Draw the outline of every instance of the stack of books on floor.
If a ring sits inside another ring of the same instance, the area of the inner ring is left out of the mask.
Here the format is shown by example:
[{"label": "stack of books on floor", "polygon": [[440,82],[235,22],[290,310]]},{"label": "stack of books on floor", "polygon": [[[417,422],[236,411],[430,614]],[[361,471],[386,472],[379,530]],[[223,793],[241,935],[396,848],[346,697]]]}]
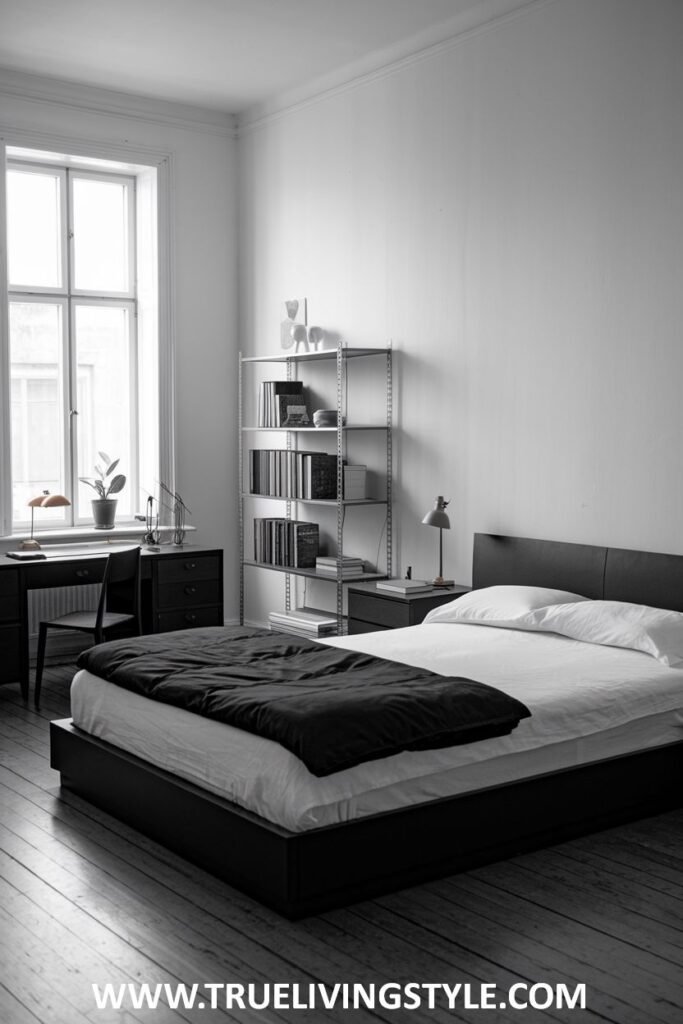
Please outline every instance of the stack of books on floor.
[{"label": "stack of books on floor", "polygon": [[316,609],[304,607],[284,612],[269,612],[269,624],[271,630],[313,638],[336,635],[337,631],[337,620],[336,615]]},{"label": "stack of books on floor", "polygon": [[[349,556],[342,556],[341,561],[341,573],[342,579],[353,578],[363,574],[365,570],[365,562],[360,558]],[[318,574],[337,578],[338,573],[338,563],[339,559],[335,556],[318,556],[315,563],[316,570]]]},{"label": "stack of books on floor", "polygon": [[406,595],[431,591],[434,589],[433,584],[425,581],[395,578],[383,580],[376,583],[376,588],[390,593],[394,593],[398,595]]}]

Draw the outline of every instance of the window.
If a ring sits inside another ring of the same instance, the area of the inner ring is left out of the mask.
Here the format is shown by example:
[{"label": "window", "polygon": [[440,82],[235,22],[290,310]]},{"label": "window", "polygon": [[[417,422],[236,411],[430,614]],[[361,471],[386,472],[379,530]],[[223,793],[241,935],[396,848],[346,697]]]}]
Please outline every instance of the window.
[{"label": "window", "polygon": [[128,480],[118,496],[117,522],[129,520],[144,506],[146,495],[156,492],[159,478],[157,279],[155,247],[149,243],[156,229],[155,188],[150,186],[150,169],[145,168],[141,189],[135,169],[98,161],[95,170],[85,160],[66,158],[61,162],[22,151],[20,159],[8,159],[6,168],[9,335],[8,384],[2,387],[9,400],[10,414],[5,423],[11,441],[11,530],[21,530],[30,520],[28,501],[45,490],[67,494],[72,504],[68,507],[42,510],[38,527],[55,529],[91,525],[93,490],[78,479],[93,476],[100,451],[120,460],[118,469]]}]

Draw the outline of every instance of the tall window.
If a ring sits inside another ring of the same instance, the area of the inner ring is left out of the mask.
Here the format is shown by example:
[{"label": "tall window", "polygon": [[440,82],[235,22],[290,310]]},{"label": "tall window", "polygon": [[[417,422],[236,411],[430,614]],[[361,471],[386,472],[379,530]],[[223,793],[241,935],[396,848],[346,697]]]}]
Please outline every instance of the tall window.
[{"label": "tall window", "polygon": [[55,528],[92,523],[90,500],[96,495],[78,477],[93,476],[100,451],[120,460],[118,471],[127,475],[127,486],[118,495],[118,521],[130,519],[141,505],[139,477],[151,475],[141,465],[141,449],[150,454],[150,437],[141,440],[139,431],[140,365],[150,361],[139,352],[137,275],[136,176],[35,161],[14,160],[7,165],[7,216],[9,300],[9,338],[12,523],[18,529],[29,520],[28,501],[45,490],[67,494],[72,507],[41,510],[41,524]]}]

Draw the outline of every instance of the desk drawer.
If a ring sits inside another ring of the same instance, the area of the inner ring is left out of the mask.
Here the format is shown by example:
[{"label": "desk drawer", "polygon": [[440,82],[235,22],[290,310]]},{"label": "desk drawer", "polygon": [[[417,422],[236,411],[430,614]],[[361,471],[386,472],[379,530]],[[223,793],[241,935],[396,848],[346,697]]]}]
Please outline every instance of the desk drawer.
[{"label": "desk drawer", "polygon": [[160,558],[157,570],[157,578],[160,585],[165,584],[184,581],[209,580],[218,580],[220,576],[220,565],[218,556],[212,555],[184,555],[177,558]]},{"label": "desk drawer", "polygon": [[165,612],[160,612],[157,617],[157,632],[164,632],[204,626],[223,626],[223,620],[222,605],[206,607],[199,607],[191,609],[181,609]]},{"label": "desk drawer", "polygon": [[10,570],[3,570],[0,574],[0,622],[17,621],[21,618],[20,603],[19,572]]},{"label": "desk drawer", "polygon": [[0,622],[8,622],[20,620],[20,604],[19,595],[11,596],[9,595],[5,596],[0,594]]},{"label": "desk drawer", "polygon": [[101,582],[107,558],[77,560],[72,564],[62,561],[52,563],[46,562],[39,565],[33,564],[26,578],[28,589],[40,589],[50,587],[70,586]]},{"label": "desk drawer", "polygon": [[0,683],[9,683],[19,681],[21,673],[21,635],[19,626],[0,626]]},{"label": "desk drawer", "polygon": [[5,569],[0,574],[0,600],[5,597],[11,597],[19,594],[19,572],[15,570]]},{"label": "desk drawer", "polygon": [[208,579],[185,579],[181,582],[167,583],[159,586],[157,599],[159,609],[181,608],[185,609],[199,605],[210,605],[219,604],[221,600],[220,585],[218,578]]}]

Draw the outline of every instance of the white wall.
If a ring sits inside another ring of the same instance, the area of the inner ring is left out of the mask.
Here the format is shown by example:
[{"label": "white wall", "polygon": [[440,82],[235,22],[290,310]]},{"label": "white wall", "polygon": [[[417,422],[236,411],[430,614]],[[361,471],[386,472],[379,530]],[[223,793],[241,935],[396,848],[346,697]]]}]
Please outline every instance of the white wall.
[{"label": "white wall", "polygon": [[398,352],[396,503],[398,568],[412,563],[415,575],[432,575],[436,566],[436,534],[418,523],[437,492],[451,498],[452,532],[445,536],[447,570],[462,582],[469,580],[472,532],[480,530],[683,553],[683,286],[683,129],[683,5],[677,0],[553,0],[360,82],[241,128],[240,169],[242,345],[260,354],[278,347],[279,302],[293,295],[308,295],[313,321],[339,332],[351,344],[383,344],[391,338]]},{"label": "white wall", "polygon": [[236,382],[236,223],[235,140],[231,118],[105,92],[42,82],[32,77],[3,73],[0,77],[0,134],[9,146],[54,143],[54,149],[77,146],[82,155],[111,155],[140,163],[167,156],[170,162],[171,268],[174,285],[170,303],[175,336],[175,375],[177,488],[192,511],[190,523],[198,528],[193,542],[226,548],[226,617],[236,616],[236,502],[234,481],[236,472],[235,420]]}]

